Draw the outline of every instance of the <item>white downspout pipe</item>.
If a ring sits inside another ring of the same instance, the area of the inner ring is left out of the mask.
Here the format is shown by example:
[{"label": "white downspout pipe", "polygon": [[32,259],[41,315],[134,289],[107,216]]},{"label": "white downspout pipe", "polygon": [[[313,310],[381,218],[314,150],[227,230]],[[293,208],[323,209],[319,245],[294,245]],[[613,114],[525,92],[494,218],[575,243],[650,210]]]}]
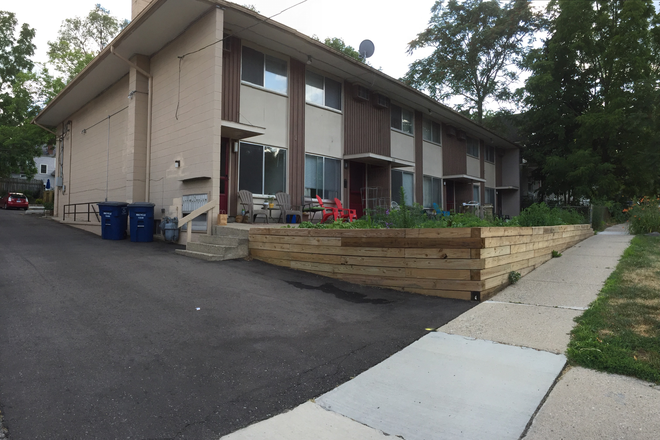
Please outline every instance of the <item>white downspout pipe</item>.
[{"label": "white downspout pipe", "polygon": [[114,46],[110,46],[111,53],[129,65],[129,66],[134,68],[140,73],[148,78],[148,98],[147,121],[147,134],[146,157],[145,197],[145,203],[150,201],[151,160],[152,116],[152,109],[153,101],[152,97],[153,93],[153,76],[149,73],[138,66],[134,63],[115,52]]}]

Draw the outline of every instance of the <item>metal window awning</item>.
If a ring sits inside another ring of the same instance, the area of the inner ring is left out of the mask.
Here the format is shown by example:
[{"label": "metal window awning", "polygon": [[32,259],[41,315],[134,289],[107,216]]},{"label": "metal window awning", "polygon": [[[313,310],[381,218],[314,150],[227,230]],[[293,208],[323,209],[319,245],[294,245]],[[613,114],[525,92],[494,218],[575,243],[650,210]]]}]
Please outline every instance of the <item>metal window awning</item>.
[{"label": "metal window awning", "polygon": [[519,190],[519,187],[513,186],[499,186],[494,188],[499,191],[508,190]]},{"label": "metal window awning", "polygon": [[459,174],[461,175],[457,175],[443,176],[441,179],[454,181],[464,183],[477,182],[481,182],[485,183],[486,179],[479,178],[477,177],[464,174]]},{"label": "metal window awning", "polygon": [[222,137],[225,137],[238,140],[257,136],[265,134],[266,130],[264,127],[255,126],[251,125],[234,122],[230,121],[222,120],[221,133]]},{"label": "metal window awning", "polygon": [[374,165],[383,166],[390,165],[394,168],[407,167],[414,167],[415,163],[411,161],[380,155],[373,153],[359,153],[357,154],[345,155],[343,160],[349,160]]}]

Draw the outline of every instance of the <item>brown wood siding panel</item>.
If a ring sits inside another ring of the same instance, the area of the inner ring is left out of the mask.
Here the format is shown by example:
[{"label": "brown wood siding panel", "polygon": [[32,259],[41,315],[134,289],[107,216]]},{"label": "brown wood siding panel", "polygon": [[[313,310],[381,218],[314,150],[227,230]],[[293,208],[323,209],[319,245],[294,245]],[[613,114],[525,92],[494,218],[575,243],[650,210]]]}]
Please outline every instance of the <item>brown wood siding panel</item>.
[{"label": "brown wood siding panel", "polygon": [[496,149],[495,152],[495,156],[496,178],[496,186],[498,187],[502,186],[502,157],[503,153],[500,149]]},{"label": "brown wood siding panel", "polygon": [[241,40],[235,37],[231,37],[229,43],[230,51],[223,51],[222,105],[222,109],[221,116],[223,120],[234,122],[239,122],[240,100],[240,83],[241,61]]},{"label": "brown wood siding panel", "polygon": [[290,117],[289,138],[289,171],[288,175],[289,187],[289,192],[291,196],[292,204],[299,205],[302,203],[304,191],[305,138],[305,64],[295,59],[291,59],[289,90]]},{"label": "brown wood siding panel", "polygon": [[443,170],[443,174],[447,176],[463,174],[467,174],[467,144],[466,140],[458,140],[456,136],[448,136],[448,126],[443,123],[442,132],[442,138]]},{"label": "brown wood siding panel", "polygon": [[414,200],[418,203],[423,203],[423,129],[423,116],[421,112],[415,112],[415,125],[414,129],[415,137],[414,139],[415,143],[415,196]]},{"label": "brown wood siding panel", "polygon": [[352,84],[345,82],[344,86],[345,108],[344,112],[345,142],[345,155],[365,153],[372,153],[390,157],[391,153],[390,124],[390,109],[383,109],[374,107],[371,102],[354,99],[352,95]]},{"label": "brown wood siding panel", "polygon": [[[479,177],[485,180],[485,142],[480,140],[480,173]],[[480,200],[482,206],[485,200],[485,184],[481,183]]]}]

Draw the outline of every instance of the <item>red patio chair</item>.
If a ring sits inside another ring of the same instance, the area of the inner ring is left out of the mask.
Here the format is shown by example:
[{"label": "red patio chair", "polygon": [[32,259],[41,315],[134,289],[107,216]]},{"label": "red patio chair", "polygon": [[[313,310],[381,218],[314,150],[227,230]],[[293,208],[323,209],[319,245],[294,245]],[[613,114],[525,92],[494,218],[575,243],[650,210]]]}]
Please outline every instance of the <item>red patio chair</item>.
[{"label": "red patio chair", "polygon": [[324,209],[323,212],[323,216],[321,222],[322,223],[324,223],[328,218],[332,216],[334,222],[335,221],[336,221],[339,215],[338,212],[337,208],[333,207],[325,207],[320,196],[317,195],[316,197],[320,206]]},{"label": "red patio chair", "polygon": [[343,208],[341,202],[338,198],[334,198],[335,204],[336,204],[339,216],[343,219],[347,219],[350,222],[354,221],[352,220],[357,220],[357,214],[355,209],[347,209]]}]

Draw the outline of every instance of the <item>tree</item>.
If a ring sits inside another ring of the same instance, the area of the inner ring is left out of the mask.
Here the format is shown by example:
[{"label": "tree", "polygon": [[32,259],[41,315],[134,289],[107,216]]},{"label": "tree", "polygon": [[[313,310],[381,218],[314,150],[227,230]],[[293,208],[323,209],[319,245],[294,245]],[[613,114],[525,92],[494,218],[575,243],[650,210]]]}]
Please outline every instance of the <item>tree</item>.
[{"label": "tree", "polygon": [[361,57],[359,53],[356,49],[351,46],[346,44],[343,39],[334,37],[335,38],[327,38],[324,40],[324,44],[344,54],[361,62],[366,62]]},{"label": "tree", "polygon": [[534,50],[527,61],[533,73],[526,83],[526,133],[528,140],[527,158],[538,165],[535,178],[542,181],[541,193],[565,194],[569,198],[612,198],[656,193],[660,186],[660,153],[656,146],[659,139],[657,108],[660,103],[657,87],[658,67],[656,20],[651,0],[559,0],[550,4],[550,11],[555,17],[548,28],[549,36],[541,49]]},{"label": "tree", "polygon": [[30,176],[37,172],[33,159],[40,154],[40,146],[48,140],[48,134],[37,127],[30,124],[31,119],[39,112],[34,100],[34,82],[35,76],[32,72],[34,65],[30,58],[34,53],[35,45],[31,42],[36,32],[25,23],[17,33],[16,28],[18,23],[14,14],[10,12],[0,11],[0,177],[7,177],[12,173],[24,173]]},{"label": "tree", "polygon": [[438,0],[431,9],[432,15],[427,28],[408,44],[408,53],[412,54],[417,48],[434,47],[434,52],[428,57],[413,62],[403,80],[410,85],[428,93],[435,99],[443,100],[456,96],[463,97],[463,102],[458,109],[467,108],[478,122],[482,121],[484,113],[484,103],[490,98],[500,101],[508,101],[514,96],[510,86],[518,79],[518,68],[525,54],[530,50],[534,34],[540,24],[540,15],[533,13],[528,0],[512,0],[502,6],[499,0],[449,0],[445,5],[443,0]]},{"label": "tree", "polygon": [[68,82],[87,66],[95,56],[99,54],[108,43],[128,24],[127,20],[122,21],[111,15],[109,10],[103,8],[99,3],[95,7],[85,18],[78,17],[67,19],[63,22],[59,31],[57,40],[48,42],[49,49],[48,54],[50,64],[64,76],[65,82]]}]

